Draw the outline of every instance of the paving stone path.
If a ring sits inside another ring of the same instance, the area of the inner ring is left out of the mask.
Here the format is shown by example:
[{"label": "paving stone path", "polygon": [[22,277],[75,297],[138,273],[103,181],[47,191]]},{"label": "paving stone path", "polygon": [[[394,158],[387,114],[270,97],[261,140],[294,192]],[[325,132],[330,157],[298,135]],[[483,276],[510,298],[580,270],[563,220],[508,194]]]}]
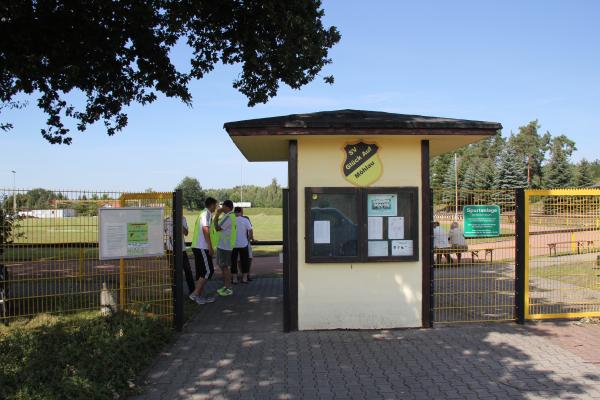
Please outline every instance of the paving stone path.
[{"label": "paving stone path", "polygon": [[[363,331],[325,331],[282,333],[282,280],[278,278],[258,278],[248,285],[237,285],[233,296],[205,306],[196,314],[173,344],[160,355],[145,377],[144,391],[135,399],[440,399],[577,399],[600,398],[600,325],[576,325],[571,322],[535,324],[520,326],[511,323],[446,327],[427,330],[418,329]],[[212,282],[211,290],[216,288],[217,282]]]}]

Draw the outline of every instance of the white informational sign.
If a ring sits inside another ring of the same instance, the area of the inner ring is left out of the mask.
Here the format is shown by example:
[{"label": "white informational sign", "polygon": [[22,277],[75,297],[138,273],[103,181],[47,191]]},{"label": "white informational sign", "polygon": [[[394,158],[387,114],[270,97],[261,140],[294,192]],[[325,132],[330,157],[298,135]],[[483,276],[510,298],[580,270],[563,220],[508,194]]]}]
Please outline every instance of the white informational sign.
[{"label": "white informational sign", "polygon": [[326,220],[322,220],[318,221],[314,221],[314,244],[330,244],[331,240],[330,235],[330,221]]},{"label": "white informational sign", "polygon": [[413,240],[391,240],[391,256],[413,256]]},{"label": "white informational sign", "polygon": [[388,241],[368,241],[368,256],[371,257],[387,257],[388,255]]},{"label": "white informational sign", "polygon": [[379,240],[383,239],[383,217],[368,217],[368,240]]},{"label": "white informational sign", "polygon": [[404,217],[388,217],[388,239],[404,239]]},{"label": "white informational sign", "polygon": [[389,217],[397,215],[397,210],[398,196],[395,194],[370,194],[367,196],[368,210],[368,216],[385,216]]},{"label": "white informational sign", "polygon": [[152,257],[164,255],[164,240],[163,207],[127,207],[125,208],[99,208],[99,260],[125,258]]}]

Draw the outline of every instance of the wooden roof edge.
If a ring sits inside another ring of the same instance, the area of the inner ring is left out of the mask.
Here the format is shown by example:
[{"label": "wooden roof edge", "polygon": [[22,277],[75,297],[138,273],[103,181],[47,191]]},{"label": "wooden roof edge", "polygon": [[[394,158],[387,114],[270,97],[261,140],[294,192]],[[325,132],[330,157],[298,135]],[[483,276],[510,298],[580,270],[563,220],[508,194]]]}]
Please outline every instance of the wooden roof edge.
[{"label": "wooden roof edge", "polygon": [[372,135],[413,136],[449,136],[456,135],[479,136],[491,136],[501,129],[503,125],[499,124],[499,128],[414,128],[410,129],[390,128],[362,128],[358,127],[352,128],[290,128],[268,127],[259,128],[257,127],[234,127],[225,128],[228,133],[231,137],[266,136],[310,136],[361,135],[367,136]]}]

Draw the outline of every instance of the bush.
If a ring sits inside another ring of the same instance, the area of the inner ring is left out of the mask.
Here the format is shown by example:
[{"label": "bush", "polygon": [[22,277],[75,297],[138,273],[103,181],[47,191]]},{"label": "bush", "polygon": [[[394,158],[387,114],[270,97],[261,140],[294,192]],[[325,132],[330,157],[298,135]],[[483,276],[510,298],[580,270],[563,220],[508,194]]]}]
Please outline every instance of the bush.
[{"label": "bush", "polygon": [[63,317],[39,316],[29,322],[16,322],[9,326],[0,328],[0,398],[9,400],[86,399],[116,399],[131,391],[137,374],[146,366],[169,339],[172,330],[162,321],[151,317],[143,317],[122,313],[104,318],[95,313],[82,313]]}]

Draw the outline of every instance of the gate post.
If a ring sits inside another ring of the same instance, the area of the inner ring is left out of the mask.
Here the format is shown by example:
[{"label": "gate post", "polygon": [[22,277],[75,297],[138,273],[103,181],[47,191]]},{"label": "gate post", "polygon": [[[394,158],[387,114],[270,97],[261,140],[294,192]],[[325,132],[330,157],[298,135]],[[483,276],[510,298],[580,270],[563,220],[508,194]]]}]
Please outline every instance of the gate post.
[{"label": "gate post", "polygon": [[523,324],[525,320],[525,303],[526,287],[527,283],[525,279],[526,257],[526,234],[525,195],[523,187],[515,190],[515,275],[515,303],[516,323]]},{"label": "gate post", "polygon": [[430,187],[430,174],[429,165],[430,161],[429,140],[421,140],[421,218],[422,222],[421,233],[421,238],[422,252],[421,256],[422,262],[422,328],[431,328],[433,325],[433,265],[432,240],[433,234],[432,230],[433,210],[432,191]]},{"label": "gate post", "polygon": [[183,218],[182,203],[182,189],[177,189],[173,194],[172,224],[173,250],[173,255],[174,261],[172,290],[173,296],[173,311],[174,315],[173,322],[174,327],[177,331],[181,331],[183,326],[184,313],[183,304],[183,278],[182,274],[183,270],[183,253],[181,249],[183,248],[183,231],[182,222]]},{"label": "gate post", "polygon": [[291,324],[290,287],[290,273],[289,240],[290,233],[289,232],[289,189],[282,189],[283,197],[283,309],[283,322],[284,332],[292,332]]}]

